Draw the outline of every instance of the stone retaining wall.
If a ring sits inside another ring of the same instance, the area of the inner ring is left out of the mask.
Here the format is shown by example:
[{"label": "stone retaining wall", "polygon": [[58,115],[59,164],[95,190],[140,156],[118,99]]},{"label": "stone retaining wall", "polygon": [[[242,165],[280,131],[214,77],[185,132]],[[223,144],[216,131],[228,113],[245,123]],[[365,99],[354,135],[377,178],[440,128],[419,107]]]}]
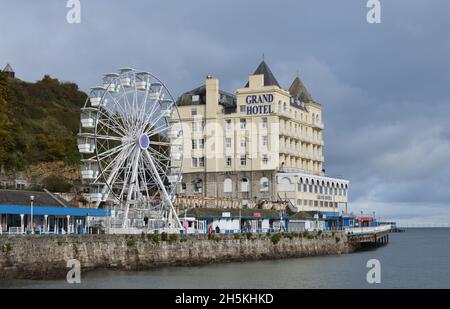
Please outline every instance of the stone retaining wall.
[{"label": "stone retaining wall", "polygon": [[279,241],[272,235],[226,235],[209,237],[205,235],[173,238],[162,241],[160,237],[155,237],[151,235],[102,235],[66,236],[0,236],[0,278],[22,278],[37,279],[64,278],[67,272],[66,264],[68,260],[75,259],[80,260],[82,271],[101,268],[128,270],[139,270],[162,266],[177,265],[196,265],[221,262],[236,261],[242,261],[339,254],[347,253],[353,250],[342,233],[325,233],[321,235],[288,234],[280,235]]}]

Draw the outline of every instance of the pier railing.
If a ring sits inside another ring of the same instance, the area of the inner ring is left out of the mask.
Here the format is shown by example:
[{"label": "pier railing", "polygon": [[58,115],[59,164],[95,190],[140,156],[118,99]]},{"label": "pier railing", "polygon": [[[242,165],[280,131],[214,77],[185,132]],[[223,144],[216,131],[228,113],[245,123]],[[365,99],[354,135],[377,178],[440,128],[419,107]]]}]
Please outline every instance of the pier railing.
[{"label": "pier railing", "polygon": [[347,236],[352,235],[367,235],[380,233],[384,232],[388,232],[392,229],[390,224],[386,225],[384,225],[373,227],[356,227],[344,229]]}]

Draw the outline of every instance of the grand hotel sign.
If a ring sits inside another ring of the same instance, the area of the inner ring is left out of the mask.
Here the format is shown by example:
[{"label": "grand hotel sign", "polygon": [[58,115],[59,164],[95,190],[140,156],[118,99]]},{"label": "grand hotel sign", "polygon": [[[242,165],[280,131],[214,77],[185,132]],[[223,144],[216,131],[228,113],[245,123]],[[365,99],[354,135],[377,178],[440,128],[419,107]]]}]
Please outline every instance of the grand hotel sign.
[{"label": "grand hotel sign", "polygon": [[272,105],[272,104],[274,100],[274,96],[271,94],[263,94],[259,95],[250,95],[246,97],[245,101],[247,105],[246,107],[246,111],[247,115],[265,114],[269,114],[273,112]]}]

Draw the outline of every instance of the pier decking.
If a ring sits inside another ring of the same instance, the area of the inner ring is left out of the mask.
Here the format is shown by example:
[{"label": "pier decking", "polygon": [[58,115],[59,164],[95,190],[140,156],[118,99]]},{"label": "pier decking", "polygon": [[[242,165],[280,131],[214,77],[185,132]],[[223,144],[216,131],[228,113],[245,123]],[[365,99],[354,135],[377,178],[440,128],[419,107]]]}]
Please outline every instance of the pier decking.
[{"label": "pier decking", "polygon": [[348,228],[345,232],[348,239],[349,243],[354,244],[360,244],[363,246],[379,246],[387,244],[389,241],[389,234],[391,230],[391,225],[380,225],[382,226],[370,227],[360,227]]}]

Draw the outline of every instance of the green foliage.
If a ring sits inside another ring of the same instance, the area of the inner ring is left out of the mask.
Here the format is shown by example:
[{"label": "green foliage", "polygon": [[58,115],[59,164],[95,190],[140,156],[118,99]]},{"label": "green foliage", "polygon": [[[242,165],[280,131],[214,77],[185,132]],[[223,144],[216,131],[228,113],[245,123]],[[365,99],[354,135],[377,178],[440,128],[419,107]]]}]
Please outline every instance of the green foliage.
[{"label": "green foliage", "polygon": [[241,235],[237,233],[233,235],[233,238],[236,239],[241,239]]},{"label": "green foliage", "polygon": [[160,241],[160,236],[157,234],[148,234],[147,237],[147,239],[155,243],[159,243]]},{"label": "green foliage", "polygon": [[337,243],[340,241],[340,237],[335,237],[336,244]]},{"label": "green foliage", "polygon": [[2,245],[1,250],[4,253],[8,253],[12,251],[12,245],[9,243]]},{"label": "green foliage", "polygon": [[67,192],[71,190],[72,186],[71,184],[66,181],[63,177],[54,175],[50,175],[43,179],[42,184],[44,188],[52,192]]},{"label": "green foliage", "polygon": [[131,239],[127,239],[127,246],[130,247],[135,245],[136,241],[135,240],[130,238]]},{"label": "green foliage", "polygon": [[248,232],[247,234],[246,232],[246,237],[248,240],[252,239],[253,236],[252,233]]},{"label": "green foliage", "polygon": [[281,240],[281,238],[280,234],[274,234],[271,238],[272,243],[275,245]]},{"label": "green foliage", "polygon": [[175,234],[170,234],[169,237],[169,242],[174,242],[178,240],[178,236]]},{"label": "green foliage", "polygon": [[76,144],[76,135],[79,129],[79,121],[80,109],[88,96],[79,90],[77,85],[73,83],[64,83],[47,75],[40,81],[32,84],[15,79],[6,78],[2,73],[0,75],[0,164],[4,164],[6,168],[14,170],[21,170],[27,166],[41,162],[49,162],[61,160],[69,164],[77,164],[80,158]]}]

